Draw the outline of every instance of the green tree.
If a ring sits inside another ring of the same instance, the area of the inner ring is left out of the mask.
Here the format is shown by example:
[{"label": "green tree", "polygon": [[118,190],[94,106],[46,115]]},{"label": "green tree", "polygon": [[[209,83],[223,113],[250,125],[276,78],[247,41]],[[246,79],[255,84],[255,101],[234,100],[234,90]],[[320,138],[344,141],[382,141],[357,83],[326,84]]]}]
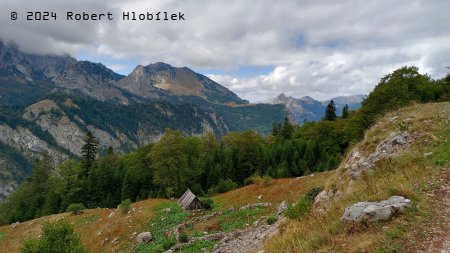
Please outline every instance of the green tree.
[{"label": "green tree", "polygon": [[70,225],[68,221],[62,220],[53,223],[45,222],[43,226],[43,232],[42,236],[38,239],[32,239],[25,241],[21,249],[23,253],[88,253],[87,249],[83,246],[78,236]]},{"label": "green tree", "polygon": [[335,104],[333,100],[331,100],[327,106],[326,109],[324,119],[328,121],[334,121],[337,117],[336,113],[336,109]]},{"label": "green tree", "polygon": [[81,159],[83,167],[83,174],[84,178],[87,178],[89,173],[90,168],[91,168],[95,161],[97,154],[98,150],[99,142],[92,134],[89,130],[85,135],[84,140],[84,144],[81,149]]},{"label": "green tree", "polygon": [[167,128],[165,133],[160,140],[160,141],[156,143],[150,152],[149,158],[150,157],[154,171],[154,176],[153,181],[154,183],[163,187],[167,190],[167,194],[170,196],[181,194],[188,186],[190,182],[195,182],[199,174],[195,169],[189,166],[195,166],[192,156],[196,156],[200,147],[197,142],[190,138],[185,138],[180,131],[174,131]]},{"label": "green tree", "polygon": [[348,118],[349,114],[349,108],[347,104],[346,103],[342,110],[342,118]]}]

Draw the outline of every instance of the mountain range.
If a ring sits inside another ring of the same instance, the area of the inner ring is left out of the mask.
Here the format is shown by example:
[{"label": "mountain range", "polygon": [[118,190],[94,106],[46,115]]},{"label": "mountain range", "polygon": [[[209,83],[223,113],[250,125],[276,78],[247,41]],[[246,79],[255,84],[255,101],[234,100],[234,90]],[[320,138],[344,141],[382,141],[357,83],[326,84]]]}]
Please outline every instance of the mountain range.
[{"label": "mountain range", "polygon": [[261,103],[274,104],[280,104],[284,105],[289,115],[291,121],[298,124],[302,124],[309,121],[317,121],[321,120],[324,116],[325,109],[331,100],[333,100],[335,104],[337,114],[339,117],[342,113],[342,108],[347,104],[350,110],[358,109],[366,96],[365,95],[340,96],[324,101],[319,101],[307,96],[300,98],[295,98],[291,96],[287,96],[283,93],[275,98],[263,102]]},{"label": "mountain range", "polygon": [[[307,97],[296,99],[282,94],[268,103],[251,104],[246,100],[239,98],[236,94],[205,76],[197,73],[186,67],[179,68],[160,62],[145,66],[139,65],[127,76],[119,75],[99,62],[79,61],[68,55],[56,56],[27,54],[22,52],[15,46],[0,42],[0,201],[12,192],[20,182],[30,175],[33,161],[47,152],[57,162],[72,157],[80,157],[84,135],[89,131],[100,140],[101,153],[111,146],[117,152],[125,152],[136,148],[146,143],[158,140],[166,128],[179,130],[188,135],[200,135],[206,132],[211,132],[220,136],[232,131],[254,130],[263,133],[269,133],[273,122],[280,122],[286,117],[297,123],[322,119],[325,103]],[[351,108],[356,108],[361,100],[357,97],[335,98],[338,106],[348,102]]]}]

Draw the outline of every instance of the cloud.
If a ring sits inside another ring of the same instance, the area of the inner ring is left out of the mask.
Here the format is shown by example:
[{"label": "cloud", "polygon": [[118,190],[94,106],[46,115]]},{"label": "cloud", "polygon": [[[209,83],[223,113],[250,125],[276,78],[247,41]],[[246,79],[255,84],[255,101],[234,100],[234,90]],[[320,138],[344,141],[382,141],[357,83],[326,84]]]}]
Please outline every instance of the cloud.
[{"label": "cloud", "polygon": [[[275,4],[270,0],[250,1],[235,0],[185,1],[72,1],[42,0],[39,4],[32,1],[18,0],[1,2],[0,38],[16,42],[23,50],[38,53],[89,52],[93,58],[111,58],[116,63],[122,59],[127,61],[131,59],[140,64],[162,61],[178,66],[187,66],[215,74],[217,69],[228,70],[229,74],[214,75],[210,77],[231,89],[241,96],[252,101],[264,100],[283,92],[290,95],[299,96],[309,95],[319,99],[326,99],[335,95],[367,93],[376,85],[381,77],[396,68],[406,65],[416,65],[433,76],[440,77],[446,72],[445,66],[449,66],[450,44],[450,29],[448,25],[448,13],[450,2],[445,0],[428,1],[422,0],[401,0],[397,1],[383,0],[367,2],[355,0],[297,1],[281,0]],[[9,11],[43,10],[66,11],[113,12],[117,18],[113,21],[97,22],[30,22],[9,20]],[[118,21],[121,11],[151,12],[164,11],[185,13],[186,21]],[[241,77],[232,74],[234,70],[252,66],[275,66],[269,74]]]}]

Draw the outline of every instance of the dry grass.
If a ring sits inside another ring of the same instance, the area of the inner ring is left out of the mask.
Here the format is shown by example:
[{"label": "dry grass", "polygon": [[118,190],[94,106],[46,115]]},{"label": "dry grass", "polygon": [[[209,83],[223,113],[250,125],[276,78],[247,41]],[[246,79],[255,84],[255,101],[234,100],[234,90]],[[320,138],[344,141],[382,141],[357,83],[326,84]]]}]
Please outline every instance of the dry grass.
[{"label": "dry grass", "polygon": [[[410,121],[405,130],[420,133],[420,137],[410,149],[395,157],[379,161],[374,171],[365,175],[351,186],[351,190],[347,187],[348,180],[338,181],[337,173],[329,179],[328,185],[341,189],[345,189],[343,196],[333,202],[325,215],[321,216],[311,213],[296,221],[290,221],[281,228],[280,233],[267,241],[264,248],[268,252],[375,252],[383,247],[384,252],[396,252],[401,249],[408,235],[404,228],[418,228],[417,220],[427,216],[431,207],[426,206],[428,196],[424,193],[427,188],[436,183],[438,178],[449,169],[448,160],[444,167],[436,165],[436,158],[441,157],[450,157],[450,131],[449,127],[450,115],[450,103],[415,105],[387,115],[368,131],[364,141],[355,146],[366,154],[374,151],[378,143],[387,137],[391,132],[406,128],[390,121],[390,118],[397,114],[397,123],[405,120]],[[421,208],[413,208],[405,215],[386,223],[371,224],[357,228],[353,227],[347,227],[339,221],[345,208],[359,201],[378,201],[396,194],[401,195],[412,199],[414,204]],[[427,157],[423,156],[427,152],[433,152],[433,156]]]},{"label": "dry grass", "polygon": [[[4,253],[20,252],[20,247],[24,239],[38,236],[41,232],[41,226],[44,221],[53,221],[63,218],[68,219],[73,226],[75,230],[81,237],[83,244],[86,245],[91,252],[131,252],[134,240],[133,233],[146,230],[149,221],[154,215],[154,207],[159,204],[169,200],[159,199],[150,199],[131,204],[135,211],[129,214],[122,214],[120,210],[112,217],[108,218],[109,214],[116,209],[93,209],[85,210],[83,214],[77,216],[73,216],[68,213],[53,215],[25,222],[13,229],[9,226],[0,227],[0,231],[6,235],[4,239],[0,241],[0,252]],[[222,194],[214,197],[214,202],[219,204],[220,208],[238,207],[246,204],[262,202],[270,202],[276,204],[284,200],[292,202],[297,200],[310,189],[314,187],[320,186],[334,173],[330,172],[317,173],[312,176],[308,176],[296,179],[279,179],[273,180],[269,186],[257,185],[251,185]],[[200,231],[209,231],[218,230],[219,226],[219,222],[216,218],[207,221],[195,224],[195,230]],[[99,245],[104,238],[109,238],[109,241],[103,245]],[[116,238],[119,238],[119,244],[113,244],[110,242]],[[270,212],[275,206],[262,213]],[[256,197],[262,195],[261,201]]]},{"label": "dry grass", "polygon": [[[365,140],[355,146],[367,154],[375,150],[376,145],[393,131],[404,129],[420,133],[420,137],[411,149],[396,157],[380,161],[373,173],[364,177],[352,185],[352,190],[333,203],[326,215],[320,216],[311,213],[301,217],[300,220],[288,221],[281,227],[280,233],[267,241],[264,248],[267,252],[372,252],[382,246],[393,252],[401,246],[402,238],[408,237],[402,230],[414,226],[415,216],[424,220],[428,212],[427,196],[422,194],[444,170],[448,170],[449,162],[444,167],[436,165],[435,159],[450,159],[450,114],[450,103],[433,104],[415,105],[389,114],[378,122],[372,129],[367,132]],[[169,200],[157,199],[150,199],[135,203],[131,206],[136,210],[127,216],[118,211],[112,218],[107,218],[113,209],[92,209],[79,216],[72,216],[66,213],[49,216],[23,223],[14,229],[9,226],[0,227],[0,232],[6,236],[0,242],[0,252],[19,252],[22,240],[40,235],[42,223],[47,220],[52,221],[62,218],[68,219],[80,235],[83,242],[92,252],[130,252],[133,246],[133,233],[143,231],[148,226],[148,222],[154,215],[154,206]],[[214,201],[222,209],[260,202],[270,202],[276,204],[284,201],[295,202],[312,188],[326,185],[342,188],[346,186],[347,180],[338,181],[336,170],[295,179],[274,179],[269,186],[251,185],[213,197]],[[344,208],[358,201],[384,199],[395,194],[403,195],[411,199],[422,208],[412,210],[410,214],[399,217],[388,223],[373,224],[366,227],[345,227],[340,221]],[[218,225],[215,219],[196,225],[195,230],[214,230]],[[109,242],[100,247],[101,241],[106,238],[112,240],[118,237],[119,243],[115,245]],[[407,119],[412,119],[411,124],[401,126],[397,123]],[[390,123],[390,117],[398,116],[396,123]],[[432,156],[425,158],[424,152],[433,152]],[[273,205],[269,211],[277,206]]]},{"label": "dry grass", "polygon": [[[315,187],[323,187],[325,182],[336,172],[330,171],[329,172],[317,173],[302,177],[293,179],[275,179],[271,181],[271,184],[267,186],[254,184],[238,189],[213,197],[214,202],[219,203],[221,208],[238,207],[249,204],[262,202],[279,203],[283,201],[293,202],[298,201],[301,196],[305,194],[311,189]],[[261,200],[257,198],[261,195]]]},{"label": "dry grass", "polygon": [[[119,251],[130,252],[133,240],[132,236],[134,232],[141,232],[147,225],[149,220],[153,215],[153,210],[154,206],[168,200],[156,199],[150,199],[131,204],[135,211],[128,214],[122,214],[119,209],[113,217],[109,218],[110,213],[116,209],[93,209],[85,210],[82,215],[73,216],[68,213],[58,214],[44,217],[30,221],[25,222],[14,228],[7,226],[0,227],[0,232],[3,232],[6,236],[0,243],[0,252],[4,253],[20,252],[20,248],[22,244],[23,240],[38,236],[41,232],[41,227],[44,221],[55,221],[62,218],[67,219],[73,226],[75,230],[80,236],[84,244],[93,252],[104,252]],[[100,242],[106,238],[109,238],[109,242],[101,246]],[[120,239],[117,244],[109,243],[116,238]]]}]

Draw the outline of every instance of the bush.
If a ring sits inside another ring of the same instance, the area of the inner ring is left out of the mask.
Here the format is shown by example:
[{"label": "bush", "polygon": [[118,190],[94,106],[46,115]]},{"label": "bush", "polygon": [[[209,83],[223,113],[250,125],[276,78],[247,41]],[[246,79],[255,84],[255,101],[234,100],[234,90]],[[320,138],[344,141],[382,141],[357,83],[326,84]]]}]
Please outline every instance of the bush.
[{"label": "bush", "polygon": [[87,208],[81,203],[73,203],[71,204],[67,207],[66,212],[74,212],[81,211]]},{"label": "bush", "polygon": [[270,215],[272,216],[267,217],[266,221],[268,225],[272,225],[273,224],[277,221],[277,217],[274,216],[274,215]]},{"label": "bush", "polygon": [[255,176],[251,177],[253,183],[257,185],[265,186],[269,186],[272,182],[272,178],[266,175],[262,176]]},{"label": "bush", "polygon": [[25,253],[88,253],[87,249],[82,245],[78,235],[74,233],[73,229],[67,220],[61,220],[56,222],[45,222],[43,225],[43,233],[40,239],[31,239],[25,241],[22,247],[22,252]]},{"label": "bush", "polygon": [[204,209],[208,210],[212,209],[213,205],[213,200],[210,198],[200,198],[200,200]]},{"label": "bush", "polygon": [[177,243],[176,238],[172,236],[168,238],[163,241],[162,246],[163,250],[165,251],[169,249]]},{"label": "bush", "polygon": [[307,198],[312,202],[313,202],[315,198],[323,189],[322,187],[318,187],[310,189],[306,195]]},{"label": "bush", "polygon": [[183,233],[179,235],[179,242],[182,243],[187,243],[189,240],[189,238],[187,234]]},{"label": "bush", "polygon": [[212,192],[215,193],[223,193],[234,189],[237,188],[238,184],[234,182],[230,179],[226,179],[226,180],[221,179],[216,186],[211,189]]},{"label": "bush", "polygon": [[132,203],[130,199],[127,199],[122,201],[119,207],[121,211],[123,214],[127,214],[130,209],[131,205],[131,203]]}]

